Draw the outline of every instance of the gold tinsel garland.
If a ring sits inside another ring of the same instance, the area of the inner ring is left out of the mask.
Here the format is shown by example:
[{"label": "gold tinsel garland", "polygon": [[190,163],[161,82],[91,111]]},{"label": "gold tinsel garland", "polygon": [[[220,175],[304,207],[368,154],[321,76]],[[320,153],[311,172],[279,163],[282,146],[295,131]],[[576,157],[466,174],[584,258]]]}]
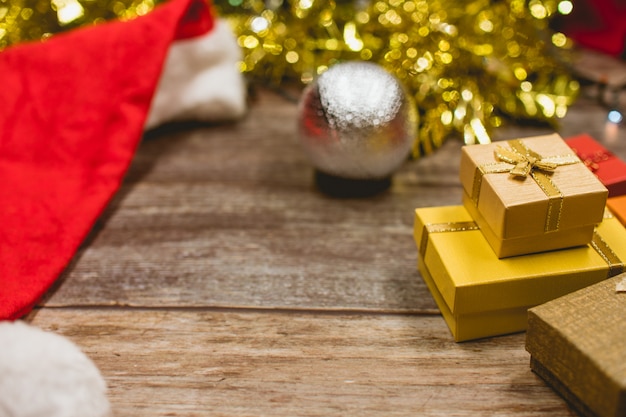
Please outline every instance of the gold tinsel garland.
[{"label": "gold tinsel garland", "polygon": [[289,76],[307,83],[334,63],[347,60],[364,60],[376,62],[398,77],[414,98],[420,111],[420,131],[414,149],[414,157],[439,147],[452,133],[459,132],[466,143],[489,142],[489,129],[501,125],[503,117],[527,118],[551,121],[565,115],[578,90],[578,84],[568,73],[566,60],[571,43],[565,35],[551,32],[548,23],[560,5],[562,11],[572,4],[559,0],[503,0],[499,1],[479,0],[460,2],[456,0],[407,0],[337,1],[297,0],[288,2],[279,0],[230,0],[231,5],[221,7],[221,13],[231,19],[245,56],[240,69],[255,79],[277,83]]},{"label": "gold tinsel garland", "polygon": [[57,33],[88,24],[95,24],[117,18],[123,20],[146,14],[151,11],[159,0],[19,0],[0,0],[0,49],[25,41],[45,39]]},{"label": "gold tinsel garland", "polygon": [[[299,0],[226,0],[214,2],[219,13],[231,22],[244,54],[241,69],[251,80],[277,84],[287,79],[296,79],[305,84],[336,62],[351,60],[364,60],[376,62],[398,77],[415,100],[420,112],[419,134],[414,146],[414,157],[430,152],[440,146],[446,138],[458,132],[466,143],[489,142],[489,129],[501,125],[503,117],[526,118],[551,121],[564,116],[578,91],[578,84],[570,75],[567,64],[570,41],[565,35],[549,30],[549,19],[559,11],[572,6],[570,0],[477,0],[465,2],[454,0],[364,0],[342,1]],[[0,0],[0,48],[22,41],[43,38],[62,30],[114,18],[129,18],[150,12],[157,0]]]}]

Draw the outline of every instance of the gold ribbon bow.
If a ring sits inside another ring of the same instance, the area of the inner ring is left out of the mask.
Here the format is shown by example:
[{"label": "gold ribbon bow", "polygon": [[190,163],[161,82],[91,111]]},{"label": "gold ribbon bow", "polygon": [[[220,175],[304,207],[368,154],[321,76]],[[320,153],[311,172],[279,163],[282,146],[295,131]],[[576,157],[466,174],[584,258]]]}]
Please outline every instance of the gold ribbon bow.
[{"label": "gold ribbon bow", "polygon": [[511,176],[520,177],[526,177],[535,169],[536,169],[546,172],[554,172],[558,166],[556,163],[546,161],[538,154],[530,149],[526,148],[526,153],[522,153],[516,148],[508,149],[501,146],[497,146],[494,154],[497,160],[514,165],[514,167],[509,171]]},{"label": "gold ribbon bow", "polygon": [[482,179],[485,174],[498,173],[508,173],[516,178],[524,179],[529,176],[538,184],[548,198],[548,207],[544,231],[548,232],[558,230],[564,196],[558,188],[550,178],[550,174],[560,166],[581,163],[580,159],[574,154],[544,157],[530,149],[520,139],[506,141],[511,149],[498,146],[493,154],[498,162],[477,166],[474,178],[472,197],[474,204],[478,205]]}]

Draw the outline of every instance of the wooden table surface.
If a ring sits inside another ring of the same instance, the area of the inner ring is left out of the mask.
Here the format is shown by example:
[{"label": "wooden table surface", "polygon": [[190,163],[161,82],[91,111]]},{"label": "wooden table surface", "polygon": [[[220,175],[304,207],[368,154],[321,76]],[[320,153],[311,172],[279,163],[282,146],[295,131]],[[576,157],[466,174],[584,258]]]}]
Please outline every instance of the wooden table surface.
[{"label": "wooden table surface", "polygon": [[[451,139],[433,155],[403,165],[388,191],[370,198],[344,199],[328,197],[315,187],[311,165],[295,140],[297,104],[281,95],[261,88],[251,102],[249,114],[238,123],[163,129],[145,137],[123,186],[67,270],[37,308],[26,319],[36,325],[68,337],[96,362],[107,382],[115,416],[467,416],[576,416],[564,401],[530,371],[524,333],[455,344],[416,267],[417,251],[412,235],[414,208],[462,203],[458,171],[461,141]],[[564,137],[588,132],[622,157],[626,157],[626,132],[622,126],[615,136],[606,136],[606,108],[583,96],[557,129]],[[494,139],[506,139],[554,132],[549,126],[515,127],[497,129]]]}]

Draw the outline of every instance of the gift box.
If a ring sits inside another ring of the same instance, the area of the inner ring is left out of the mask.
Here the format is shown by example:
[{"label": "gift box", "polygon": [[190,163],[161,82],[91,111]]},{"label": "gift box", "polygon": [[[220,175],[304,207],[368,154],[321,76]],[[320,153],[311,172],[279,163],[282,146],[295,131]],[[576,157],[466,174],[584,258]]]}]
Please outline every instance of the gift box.
[{"label": "gift box", "polygon": [[500,259],[496,255],[464,206],[447,206],[415,209],[414,237],[418,248],[418,269],[435,300],[456,341],[461,341],[516,332],[525,330],[527,323],[527,309],[598,282],[622,272],[626,258],[626,228],[607,212],[607,216],[597,228],[590,244],[568,249]]},{"label": "gift box", "polygon": [[479,145],[469,145],[462,148],[460,167],[460,176],[464,191],[463,203],[480,227],[497,256],[501,258],[588,244],[592,238],[595,225],[601,221],[608,193],[607,189],[585,166],[558,134]]},{"label": "gift box", "polygon": [[626,196],[619,196],[617,197],[612,197],[607,200],[607,206],[612,212],[622,223],[622,224],[626,225]]},{"label": "gift box", "polygon": [[526,338],[526,348],[531,355],[531,369],[539,375],[583,415],[588,416],[609,417],[626,416],[626,292],[618,291],[618,284],[626,285],[626,273],[559,298],[529,310],[528,315],[528,330]]},{"label": "gift box", "polygon": [[626,194],[626,163],[606,149],[589,135],[584,134],[566,139],[565,141],[572,149],[587,167],[587,168],[593,172],[609,191],[609,197],[612,197]]}]

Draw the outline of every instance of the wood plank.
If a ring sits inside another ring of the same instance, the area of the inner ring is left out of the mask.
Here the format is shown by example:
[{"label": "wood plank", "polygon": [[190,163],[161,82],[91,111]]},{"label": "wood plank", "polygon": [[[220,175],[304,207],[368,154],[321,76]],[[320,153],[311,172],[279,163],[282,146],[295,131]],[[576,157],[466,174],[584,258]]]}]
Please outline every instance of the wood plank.
[{"label": "wood plank", "polygon": [[[373,231],[318,229],[304,226],[293,226],[286,230],[256,230],[243,232],[238,230],[178,231],[171,237],[161,238],[163,231],[153,232],[154,242],[138,244],[133,240],[116,247],[91,247],[86,250],[52,298],[45,302],[47,306],[72,305],[197,306],[333,309],[404,311],[422,311],[436,308],[417,272],[415,246],[410,236],[397,233],[378,236]],[[389,248],[377,254],[363,246],[378,244]],[[334,233],[337,238],[327,239],[326,233]]]},{"label": "wood plank", "polygon": [[[339,201],[308,192],[274,194],[272,198],[265,198],[273,191],[261,187],[160,185],[136,185],[134,193],[126,198],[124,205],[114,212],[106,225],[78,255],[47,305],[131,304],[136,305],[195,305],[291,307],[372,308],[386,310],[411,310],[432,309],[434,305],[416,271],[416,251],[412,236],[413,208],[425,204],[454,204],[450,190],[435,188],[421,201],[407,202],[414,197],[396,198],[391,194],[375,199],[351,201]],[[166,195],[179,195],[180,200],[161,198]],[[218,198],[226,194],[234,198]]]},{"label": "wood plank", "polygon": [[[457,173],[461,142],[451,139],[439,151],[418,161],[410,161],[395,175],[393,186],[383,194],[363,199],[335,199],[318,192],[313,183],[313,170],[294,139],[296,104],[270,92],[261,91],[248,117],[236,124],[166,128],[151,133],[141,146],[125,183],[64,275],[46,297],[45,306],[111,305],[154,306],[201,306],[430,312],[436,308],[416,269],[416,250],[411,236],[414,207],[460,204],[462,193]],[[607,110],[584,100],[572,109],[562,125],[563,136],[589,131],[600,133]],[[546,133],[546,126],[500,128],[496,140]],[[609,147],[626,157],[626,132],[622,129]]]},{"label": "wood plank", "polygon": [[454,343],[442,318],[438,316],[335,314],[284,312],[136,309],[58,309],[46,308],[32,313],[29,319],[35,325],[62,334],[76,343],[94,360],[106,379],[115,415],[134,417],[147,416],[253,416],[375,415],[408,416],[576,416],[562,400],[529,370],[529,356],[524,349],[524,335],[520,334],[461,344]]},{"label": "wood plank", "polygon": [[[45,300],[45,305],[215,306],[403,311],[435,311],[435,306],[416,270],[416,251],[412,236],[413,208],[426,205],[457,204],[462,196],[456,167],[447,162],[446,153],[457,154],[461,145],[450,141],[437,158],[427,159],[419,170],[409,171],[385,193],[368,199],[335,199],[321,193],[312,184],[313,171],[293,139],[293,128],[277,127],[269,133],[258,127],[259,119],[272,126],[286,124],[269,122],[287,109],[293,119],[294,104],[282,101],[282,106],[259,105],[253,108],[251,116],[239,124],[201,128],[149,138],[141,147],[124,187],[103,216],[91,237]],[[272,104],[272,95],[263,96]]]}]

